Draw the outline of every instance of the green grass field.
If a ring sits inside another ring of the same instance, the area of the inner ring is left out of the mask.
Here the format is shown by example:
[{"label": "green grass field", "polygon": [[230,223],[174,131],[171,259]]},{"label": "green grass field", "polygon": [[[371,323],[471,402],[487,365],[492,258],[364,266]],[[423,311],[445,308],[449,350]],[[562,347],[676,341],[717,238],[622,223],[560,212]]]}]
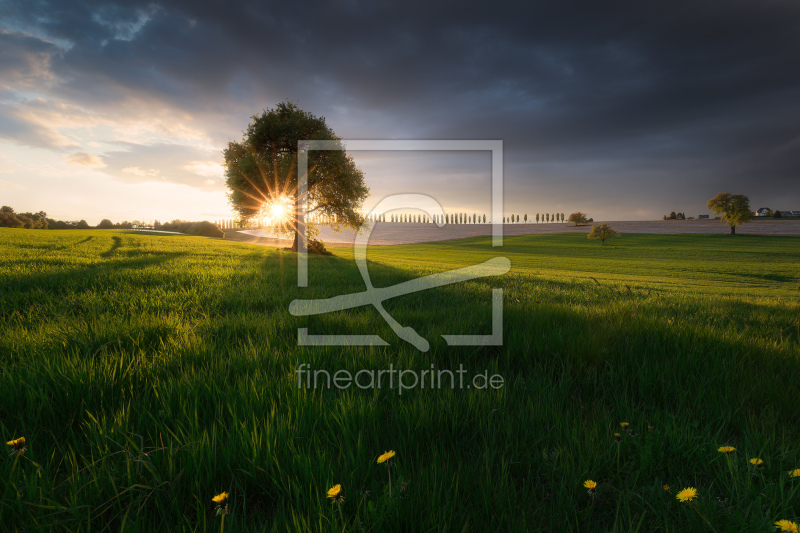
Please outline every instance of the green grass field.
[{"label": "green grass field", "polygon": [[[386,308],[402,325],[413,327],[432,343],[426,354],[399,340],[373,307],[307,318],[292,317],[286,309],[294,298],[319,298],[365,290],[349,249],[337,249],[332,257],[309,257],[309,289],[296,288],[296,258],[288,251],[196,237],[161,236],[109,231],[0,230],[0,432],[5,440],[25,436],[26,452],[0,457],[0,531],[218,531],[224,524],[210,499],[224,490],[230,494],[224,531],[775,531],[776,519],[800,520],[800,479],[787,474],[800,464],[800,237],[625,235],[603,246],[578,234],[507,237],[503,248],[491,248],[489,238],[370,249],[370,273],[378,287],[503,256],[511,259],[511,273],[409,295],[386,303]],[[303,363],[316,370],[447,369],[503,376],[500,389],[423,388],[313,389],[298,386],[297,367]],[[504,346],[449,348],[440,335],[491,333],[491,288],[504,289]],[[297,347],[298,327],[315,334],[380,334],[391,347]],[[674,495],[685,487],[696,487],[700,496],[691,503],[679,503]],[[345,499],[341,507],[325,497],[334,484],[341,484]],[[397,452],[388,469],[376,457],[390,449]],[[582,485],[588,478],[599,483],[593,496]],[[731,456],[716,451],[722,444],[737,447]],[[762,458],[764,467],[751,470],[748,459]]]}]

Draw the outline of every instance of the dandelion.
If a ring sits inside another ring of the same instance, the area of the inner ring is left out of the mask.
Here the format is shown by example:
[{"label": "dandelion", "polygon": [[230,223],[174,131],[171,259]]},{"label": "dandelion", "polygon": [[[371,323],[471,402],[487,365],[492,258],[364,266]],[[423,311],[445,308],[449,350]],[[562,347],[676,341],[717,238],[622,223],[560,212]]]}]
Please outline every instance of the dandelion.
[{"label": "dandelion", "polygon": [[340,484],[337,484],[328,490],[327,495],[328,498],[337,498],[341,495],[342,489]]},{"label": "dandelion", "polygon": [[648,425],[648,427],[647,425],[648,431],[653,431],[653,426]]},{"label": "dandelion", "polygon": [[391,498],[392,494],[391,473],[390,463],[387,462],[397,454],[392,450],[384,453],[378,457],[377,464],[386,463],[387,470],[389,478],[389,497]]},{"label": "dandelion", "polygon": [[379,464],[383,463],[394,457],[396,454],[393,450],[389,450],[391,451],[386,452],[378,457],[377,462]]},{"label": "dandelion", "polygon": [[717,449],[719,453],[730,454],[736,451],[736,448],[731,446],[723,446]]},{"label": "dandelion", "polygon": [[764,461],[759,458],[751,458],[749,461],[751,465],[752,465],[757,468],[759,468],[763,467]]},{"label": "dandelion", "polygon": [[784,519],[775,522],[774,525],[781,531],[785,532],[798,533],[799,527],[797,523]]},{"label": "dandelion", "polygon": [[12,448],[10,455],[18,455],[23,453],[26,449],[26,441],[25,437],[21,437],[7,442],[6,444]]},{"label": "dandelion", "polygon": [[588,489],[590,494],[596,490],[597,484],[596,482],[590,479],[587,479],[583,484],[584,487]]},{"label": "dandelion", "polygon": [[222,523],[221,530],[224,530],[224,519],[228,512],[228,502],[229,496],[227,492],[223,492],[212,498],[212,502],[216,504],[216,515],[222,515]]},{"label": "dandelion", "polygon": [[705,516],[700,512],[693,502],[694,499],[698,497],[698,492],[696,488],[692,487],[687,487],[680,491],[676,496],[677,500],[683,503],[689,502],[689,506],[693,508],[700,518],[707,524],[710,529],[716,533],[715,529]]},{"label": "dandelion", "polygon": [[799,468],[797,469],[796,469],[788,471],[789,476],[792,477],[800,477],[800,468]]},{"label": "dandelion", "polygon": [[670,493],[671,493],[671,489],[669,485],[668,484],[664,484],[662,487],[665,492]]},{"label": "dandelion", "polygon": [[688,487],[679,492],[676,497],[681,503],[687,502],[691,502],[695,498],[696,498],[698,493],[697,489],[692,487]]},{"label": "dandelion", "polygon": [[629,423],[627,422],[621,422],[620,425],[622,428],[627,430],[629,427]]}]

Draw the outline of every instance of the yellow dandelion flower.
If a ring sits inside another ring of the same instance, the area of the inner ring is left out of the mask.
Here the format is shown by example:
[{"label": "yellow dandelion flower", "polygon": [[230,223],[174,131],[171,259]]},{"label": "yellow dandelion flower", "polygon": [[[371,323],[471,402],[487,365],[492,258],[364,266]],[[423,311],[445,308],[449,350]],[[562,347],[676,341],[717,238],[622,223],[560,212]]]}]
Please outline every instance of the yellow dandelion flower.
[{"label": "yellow dandelion flower", "polygon": [[718,447],[718,452],[728,454],[730,454],[736,451],[736,448],[731,446],[723,446],[719,448]]},{"label": "yellow dandelion flower", "polygon": [[750,464],[751,464],[756,467],[762,467],[764,463],[764,461],[758,458],[752,458],[749,460]]},{"label": "yellow dandelion flower", "polygon": [[212,501],[218,505],[218,506],[222,506],[226,504],[228,497],[229,496],[227,492],[223,492],[212,498]]},{"label": "yellow dandelion flower", "polygon": [[794,522],[784,519],[775,522],[774,525],[781,531],[793,533],[798,533],[798,524]]},{"label": "yellow dandelion flower", "polygon": [[387,461],[396,455],[396,454],[393,450],[389,450],[391,451],[386,452],[378,457],[377,462],[379,464],[383,463]]},{"label": "yellow dandelion flower", "polygon": [[670,493],[671,493],[671,489],[669,485],[668,484],[664,484],[663,487],[662,487],[665,492]]},{"label": "yellow dandelion flower", "polygon": [[6,445],[10,446],[16,450],[19,450],[25,447],[26,441],[25,437],[21,437],[7,442]]},{"label": "yellow dandelion flower", "polygon": [[588,491],[593,491],[597,488],[597,483],[590,479],[584,482],[583,485],[586,488],[590,490]]},{"label": "yellow dandelion flower", "polygon": [[792,470],[791,469],[788,473],[790,477],[800,477],[800,468]]},{"label": "yellow dandelion flower", "polygon": [[619,439],[621,437],[620,433],[614,433],[614,437],[617,439]]},{"label": "yellow dandelion flower", "polygon": [[620,425],[623,429],[627,429],[629,427],[629,423],[625,422],[621,422]]},{"label": "yellow dandelion flower", "polygon": [[697,489],[692,487],[688,487],[679,492],[675,497],[681,502],[685,502],[689,501],[690,503],[696,496],[697,498],[698,493]]},{"label": "yellow dandelion flower", "polygon": [[327,491],[327,497],[330,498],[335,498],[339,497],[342,491],[341,484],[336,484],[338,485],[335,485]]},{"label": "yellow dandelion flower", "polygon": [[652,431],[653,430],[653,426],[648,425],[647,427],[649,431]]}]

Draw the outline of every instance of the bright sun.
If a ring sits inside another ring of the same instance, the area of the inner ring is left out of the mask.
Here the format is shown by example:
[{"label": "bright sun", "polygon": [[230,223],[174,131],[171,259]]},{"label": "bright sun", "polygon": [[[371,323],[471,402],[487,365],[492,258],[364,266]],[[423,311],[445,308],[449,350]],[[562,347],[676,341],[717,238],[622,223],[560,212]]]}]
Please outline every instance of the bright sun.
[{"label": "bright sun", "polygon": [[260,211],[259,216],[262,222],[270,225],[281,224],[288,221],[290,211],[289,202],[289,198],[281,197],[267,203],[263,204]]},{"label": "bright sun", "polygon": [[270,218],[274,220],[282,220],[286,214],[286,207],[279,203],[275,203],[270,206],[269,210],[270,214]]}]

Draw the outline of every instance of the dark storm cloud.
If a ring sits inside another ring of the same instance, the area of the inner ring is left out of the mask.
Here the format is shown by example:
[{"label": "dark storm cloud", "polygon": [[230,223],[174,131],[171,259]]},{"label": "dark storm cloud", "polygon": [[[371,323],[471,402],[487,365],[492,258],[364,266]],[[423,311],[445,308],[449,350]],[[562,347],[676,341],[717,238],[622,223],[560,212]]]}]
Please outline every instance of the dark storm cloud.
[{"label": "dark storm cloud", "polygon": [[[498,138],[506,141],[506,191],[544,192],[560,203],[578,194],[663,209],[658,198],[632,199],[662,194],[663,203],[696,196],[703,198],[728,187],[751,195],[757,204],[785,197],[800,205],[800,188],[793,186],[800,174],[800,7],[795,1],[749,2],[521,2],[517,4],[420,3],[334,2],[288,7],[285,3],[168,1],[149,4],[64,1],[5,4],[14,26],[67,45],[52,57],[50,69],[61,81],[60,94],[82,104],[113,107],[129,99],[151,100],[199,116],[217,144],[239,135],[249,115],[288,96],[316,114],[325,115],[339,135],[354,138]],[[29,53],[43,44],[27,39]]]},{"label": "dark storm cloud", "polygon": [[49,69],[52,56],[58,53],[59,49],[54,45],[30,35],[0,29],[0,81],[0,87],[12,84],[17,87],[26,86],[33,81],[46,81],[50,76]]}]

